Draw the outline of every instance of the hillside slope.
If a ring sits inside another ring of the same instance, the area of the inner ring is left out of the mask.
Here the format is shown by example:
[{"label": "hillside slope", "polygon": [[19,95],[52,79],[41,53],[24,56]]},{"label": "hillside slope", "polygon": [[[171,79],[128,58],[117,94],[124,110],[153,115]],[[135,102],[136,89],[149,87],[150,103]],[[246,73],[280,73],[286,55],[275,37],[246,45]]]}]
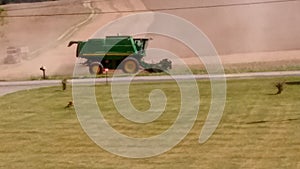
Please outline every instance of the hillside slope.
[{"label": "hillside slope", "polygon": [[[300,65],[300,1],[292,2],[246,5],[210,7],[214,5],[220,5],[241,3],[241,1],[235,0],[222,1],[218,0],[203,1],[193,0],[180,1],[166,0],[107,0],[101,1],[61,0],[59,1],[24,4],[12,4],[3,6],[6,10],[8,15],[14,15],[68,13],[87,13],[84,15],[73,15],[33,17],[6,17],[3,24],[0,28],[1,39],[0,58],[1,63],[6,56],[6,48],[12,46],[21,47],[28,51],[29,55],[19,63],[15,64],[0,64],[0,80],[4,80],[20,78],[29,78],[33,76],[40,76],[39,66],[44,65],[48,68],[47,73],[50,75],[71,74],[73,70],[75,59],[75,47],[66,48],[68,41],[73,40],[85,40],[89,38],[99,29],[106,24],[129,13],[119,11],[146,10],[183,7],[208,6],[207,8],[182,9],[166,11],[161,11],[182,17],[194,24],[206,34],[221,55],[221,60],[225,65],[238,64],[274,63],[274,66],[280,66],[284,64]],[[160,48],[168,50],[174,53],[191,65],[198,65],[202,63],[186,46],[172,39],[155,35],[151,35],[153,39],[148,47]],[[96,14],[92,14],[96,12],[114,12],[116,13]],[[258,0],[247,0],[242,3],[258,2]],[[118,33],[119,32],[110,31],[109,35]],[[139,26],[137,22],[129,26]]]}]

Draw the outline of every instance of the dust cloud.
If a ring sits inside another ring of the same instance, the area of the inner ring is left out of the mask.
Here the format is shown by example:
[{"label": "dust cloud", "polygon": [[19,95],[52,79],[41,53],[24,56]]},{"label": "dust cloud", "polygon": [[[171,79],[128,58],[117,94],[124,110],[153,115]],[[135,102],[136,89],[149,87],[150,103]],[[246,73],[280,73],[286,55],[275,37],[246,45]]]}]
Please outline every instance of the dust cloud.
[{"label": "dust cloud", "polygon": [[[221,56],[221,59],[224,64],[233,64],[246,63],[287,61],[300,62],[300,2],[292,2],[276,3],[236,6],[220,7],[174,10],[170,11],[161,11],[176,15],[186,19],[195,25],[205,33],[214,45]],[[75,61],[75,46],[68,49],[67,45],[70,40],[86,40],[105,24],[129,13],[113,13],[102,15],[96,15],[82,24],[90,15],[80,15],[70,16],[7,18],[0,27],[0,80],[30,79],[30,78],[42,75],[39,69],[41,65],[46,66],[48,75],[59,75],[72,74]],[[111,0],[109,1],[101,1],[91,4],[91,8],[96,11],[114,11],[170,8],[179,7],[220,5],[236,3],[241,3],[239,0],[212,0],[208,1],[190,0],[183,1],[165,0]],[[28,4],[12,4],[3,6],[7,11],[7,15],[45,14],[58,13],[87,12],[92,11],[79,0],[62,0],[58,1]],[[202,64],[199,60],[189,48],[173,39],[159,36],[153,35],[153,39],[148,47],[162,48],[170,51],[180,57],[188,64]],[[3,64],[4,59],[7,55],[7,47],[27,48],[28,52],[28,56],[22,58],[21,63],[11,64]],[[242,3],[253,2],[257,2],[259,0],[247,0]],[[60,39],[63,34],[68,35]]]}]

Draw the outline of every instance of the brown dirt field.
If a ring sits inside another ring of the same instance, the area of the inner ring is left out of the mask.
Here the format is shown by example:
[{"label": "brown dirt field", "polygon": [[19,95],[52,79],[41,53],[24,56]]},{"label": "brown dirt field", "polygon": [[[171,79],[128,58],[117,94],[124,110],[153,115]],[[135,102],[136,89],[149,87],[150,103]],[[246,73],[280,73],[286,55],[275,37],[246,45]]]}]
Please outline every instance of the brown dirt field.
[{"label": "brown dirt field", "polygon": [[[51,50],[56,51],[57,44],[61,43],[63,39],[59,41],[58,38],[70,27],[83,20],[88,16],[82,16],[68,16],[60,17],[56,16],[48,17],[37,17],[5,18],[4,23],[0,28],[0,30],[3,36],[0,41],[2,47],[0,51],[0,57],[1,63],[6,55],[6,48],[12,46],[26,48],[28,51],[28,55],[26,58],[22,58],[22,62],[17,64],[7,65],[0,65],[1,74],[0,75],[1,79],[12,79],[24,77],[31,78],[29,77],[39,73],[40,75],[39,68],[42,64],[47,67],[47,63],[57,64],[61,61],[54,59],[53,55],[44,55],[45,52]],[[28,14],[32,15],[41,13],[45,14],[58,13],[62,13],[67,10],[68,12],[83,11],[88,11],[83,6],[81,2],[77,0],[70,1],[58,1],[37,3],[15,4],[5,5],[4,8],[8,11],[6,15],[24,15]]]},{"label": "brown dirt field", "polygon": [[[212,42],[220,54],[223,64],[228,65],[244,65],[271,62],[275,67],[283,64],[290,64],[291,59],[293,64],[300,64],[300,2],[288,2],[286,3],[266,4],[246,6],[223,7],[203,9],[164,11],[184,18],[191,22],[204,32]],[[39,68],[42,64],[46,66],[48,75],[52,75],[71,74],[75,63],[75,47],[66,48],[68,41],[73,40],[85,40],[92,36],[97,30],[107,23],[119,17],[127,15],[127,13],[115,13],[111,14],[94,15],[91,20],[86,20],[90,15],[70,16],[35,17],[17,18],[6,18],[4,24],[0,28],[1,36],[0,63],[6,55],[6,48],[10,46],[27,47],[31,55],[27,58],[23,59],[21,63],[9,65],[0,64],[0,80],[24,79],[28,79],[33,76],[39,76],[41,73]],[[106,0],[104,1],[94,1],[90,4],[95,11],[116,11],[180,7],[234,3],[241,3],[237,0],[221,1],[203,1],[191,0],[185,1],[159,0]],[[92,11],[83,5],[83,1],[79,0],[62,0],[58,1],[28,4],[14,4],[3,6],[8,11],[7,15],[32,14],[38,14],[84,12]],[[184,60],[188,65],[200,65],[201,63],[195,55],[185,46],[168,38],[155,36],[154,39],[149,46],[165,49],[174,53]],[[244,2],[257,2],[254,0],[249,0]],[[29,9],[15,10],[18,8],[27,8]],[[66,36],[58,40],[62,35]]]},{"label": "brown dirt field", "polygon": [[[192,23],[204,32],[212,42],[220,54],[245,53],[252,53],[266,51],[275,51],[300,49],[300,29],[299,31],[300,23],[300,2],[287,2],[283,3],[263,4],[243,6],[221,7],[202,9],[191,9],[167,11],[163,11],[186,19]],[[176,3],[172,0],[142,0],[148,9],[158,9],[176,7],[186,7],[203,6],[229,4],[252,2],[261,2],[261,0],[247,0],[243,1],[235,0],[222,1],[218,0],[204,1],[193,0],[183,1],[176,1]]]}]

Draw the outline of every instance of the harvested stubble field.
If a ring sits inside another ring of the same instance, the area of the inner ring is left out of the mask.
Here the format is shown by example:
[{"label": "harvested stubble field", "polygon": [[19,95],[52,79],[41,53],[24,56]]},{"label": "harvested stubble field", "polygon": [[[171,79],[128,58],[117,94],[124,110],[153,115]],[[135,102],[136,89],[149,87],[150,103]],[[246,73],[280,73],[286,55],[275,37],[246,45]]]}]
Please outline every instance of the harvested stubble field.
[{"label": "harvested stubble field", "polygon": [[[169,151],[159,156],[142,159],[132,159],[116,156],[98,147],[83,131],[77,119],[74,108],[64,108],[72,98],[70,85],[67,91],[61,91],[61,87],[51,87],[18,92],[0,97],[1,114],[0,119],[1,143],[0,152],[0,168],[102,168],[217,168],[226,168],[230,169],[239,168],[300,168],[300,136],[299,132],[300,126],[300,99],[298,83],[289,83],[294,85],[286,85],[282,94],[276,95],[275,83],[280,81],[295,82],[300,81],[299,77],[254,79],[242,80],[228,80],[227,85],[227,98],[225,110],[220,124],[210,139],[205,144],[199,144],[198,140],[200,132],[207,115],[210,104],[210,81],[197,81],[201,95],[200,111],[191,132],[179,144]],[[162,116],[154,122],[144,125],[133,123],[123,118],[115,110],[111,96],[110,86],[102,85],[96,85],[96,91],[98,103],[107,121],[117,130],[126,135],[137,137],[146,137],[158,134],[167,129],[174,122],[180,108],[180,94],[177,84],[173,82],[167,82],[161,83],[154,82],[150,83],[133,83],[130,87],[130,96],[134,106],[143,112],[149,108],[148,95],[151,90],[160,89],[164,91],[168,99],[166,110]]]}]

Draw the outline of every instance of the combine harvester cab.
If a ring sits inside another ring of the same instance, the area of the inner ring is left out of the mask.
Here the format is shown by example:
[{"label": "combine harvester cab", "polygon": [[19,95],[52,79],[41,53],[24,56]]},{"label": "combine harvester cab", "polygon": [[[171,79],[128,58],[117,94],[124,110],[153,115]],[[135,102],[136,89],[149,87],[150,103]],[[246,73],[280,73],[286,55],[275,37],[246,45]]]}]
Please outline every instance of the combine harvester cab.
[{"label": "combine harvester cab", "polygon": [[172,63],[170,60],[166,59],[161,60],[158,64],[150,64],[143,61],[143,59],[146,55],[145,51],[149,38],[134,38],[130,36],[108,36],[104,39],[90,39],[87,41],[69,41],[68,47],[72,46],[73,44],[77,44],[76,57],[87,59],[85,63],[89,68],[89,72],[92,74],[101,74],[104,68],[115,69],[120,68],[126,73],[134,73],[138,72],[140,68],[142,68],[150,72],[159,72],[166,71],[172,67],[171,65]]}]

